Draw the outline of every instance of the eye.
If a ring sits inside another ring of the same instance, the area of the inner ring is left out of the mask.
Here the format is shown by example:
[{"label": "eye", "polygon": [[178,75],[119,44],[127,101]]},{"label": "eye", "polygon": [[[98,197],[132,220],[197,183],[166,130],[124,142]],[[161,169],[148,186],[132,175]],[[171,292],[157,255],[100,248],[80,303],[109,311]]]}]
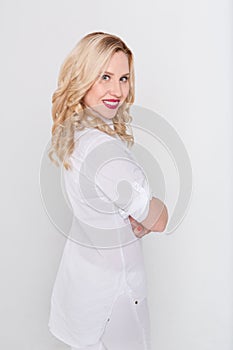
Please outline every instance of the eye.
[{"label": "eye", "polygon": [[110,76],[105,74],[103,75],[102,76],[103,81],[104,80],[109,80],[104,78],[110,78]]},{"label": "eye", "polygon": [[126,76],[124,76],[120,79],[125,79],[124,82],[128,81],[129,78]]}]

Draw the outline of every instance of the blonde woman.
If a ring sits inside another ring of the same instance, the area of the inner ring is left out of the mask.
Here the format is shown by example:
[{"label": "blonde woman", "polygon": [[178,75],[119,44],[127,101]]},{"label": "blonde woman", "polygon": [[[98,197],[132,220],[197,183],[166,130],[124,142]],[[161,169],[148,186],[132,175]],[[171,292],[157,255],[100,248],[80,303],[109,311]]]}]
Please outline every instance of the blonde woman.
[{"label": "blonde woman", "polygon": [[153,197],[146,176],[129,148],[134,142],[133,135],[127,131],[132,120],[128,110],[134,101],[134,65],[132,52],[120,38],[111,34],[100,32],[94,32],[87,35],[81,39],[65,60],[60,71],[57,90],[53,93],[52,108],[53,121],[51,147],[49,154],[51,161],[60,164],[53,158],[54,154],[62,165],[64,170],[64,179],[67,196],[73,211],[73,221],[63,253],[52,292],[49,327],[52,334],[73,349],[92,350],[150,350],[150,321],[147,300],[146,279],[140,238],[153,231],[164,231],[168,218],[166,206],[158,199]]}]

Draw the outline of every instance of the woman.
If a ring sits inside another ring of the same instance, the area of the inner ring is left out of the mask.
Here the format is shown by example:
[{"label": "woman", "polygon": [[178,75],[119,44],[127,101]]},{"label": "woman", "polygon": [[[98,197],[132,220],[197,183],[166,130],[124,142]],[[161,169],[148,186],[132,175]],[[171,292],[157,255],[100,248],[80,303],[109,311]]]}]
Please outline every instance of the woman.
[{"label": "woman", "polygon": [[58,87],[53,96],[53,110],[52,146],[49,155],[52,161],[58,164],[51,156],[54,152],[65,167],[64,178],[67,195],[73,211],[73,221],[63,253],[52,292],[49,328],[53,335],[75,349],[145,350],[150,348],[150,331],[145,272],[140,238],[152,231],[164,231],[168,218],[166,206],[159,200],[153,197],[146,176],[127,146],[132,145],[134,140],[132,135],[127,133],[127,125],[132,119],[129,113],[130,106],[134,101],[134,69],[132,52],[119,37],[104,32],[93,32],[82,38],[65,60],[61,68],[58,81]]}]

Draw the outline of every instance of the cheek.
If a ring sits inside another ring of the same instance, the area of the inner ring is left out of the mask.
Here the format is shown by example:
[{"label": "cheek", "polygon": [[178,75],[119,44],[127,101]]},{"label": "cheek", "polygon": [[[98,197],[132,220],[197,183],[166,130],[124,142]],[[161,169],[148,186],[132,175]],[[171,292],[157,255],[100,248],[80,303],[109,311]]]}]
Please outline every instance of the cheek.
[{"label": "cheek", "polygon": [[105,93],[105,89],[104,88],[99,86],[96,86],[92,88],[89,92],[88,96],[87,96],[91,101],[96,102],[100,99],[102,98]]},{"label": "cheek", "polygon": [[84,103],[89,104],[90,100],[91,100],[92,92],[90,89],[88,92],[86,92],[85,96],[83,98]]},{"label": "cheek", "polygon": [[125,85],[123,92],[124,90],[124,96],[127,97],[129,93],[130,89],[129,85],[127,85],[126,87]]},{"label": "cheek", "polygon": [[84,98],[84,102],[88,105],[93,104],[94,101],[95,103],[96,97],[96,93],[94,88],[91,88],[86,94]]}]

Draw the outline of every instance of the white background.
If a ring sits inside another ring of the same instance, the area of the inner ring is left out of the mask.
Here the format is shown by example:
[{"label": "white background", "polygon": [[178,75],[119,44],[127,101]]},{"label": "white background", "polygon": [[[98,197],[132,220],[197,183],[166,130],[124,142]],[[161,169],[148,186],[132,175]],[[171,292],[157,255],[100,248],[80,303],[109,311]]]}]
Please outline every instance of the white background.
[{"label": "white background", "polygon": [[58,73],[61,63],[68,53],[85,34],[94,31],[103,31],[119,35],[129,46],[135,55],[136,75],[136,104],[154,110],[171,123],[185,144],[191,160],[194,178],[193,198],[187,216],[174,234],[168,236],[148,235],[143,240],[148,279],[150,312],[152,324],[153,350],[233,350],[232,211],[232,142],[232,7],[230,1],[186,0],[164,0],[136,2],[119,0],[115,2],[103,1],[8,1],[0,3],[1,49],[1,239],[0,257],[1,277],[0,348],[6,350],[66,350],[67,346],[53,337],[47,327],[51,291],[65,240],[51,223],[42,205],[39,184],[40,161],[45,147],[49,141],[52,123],[51,112],[51,96],[56,87]]}]

